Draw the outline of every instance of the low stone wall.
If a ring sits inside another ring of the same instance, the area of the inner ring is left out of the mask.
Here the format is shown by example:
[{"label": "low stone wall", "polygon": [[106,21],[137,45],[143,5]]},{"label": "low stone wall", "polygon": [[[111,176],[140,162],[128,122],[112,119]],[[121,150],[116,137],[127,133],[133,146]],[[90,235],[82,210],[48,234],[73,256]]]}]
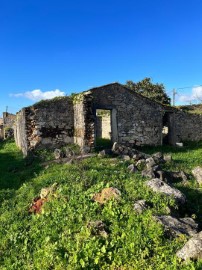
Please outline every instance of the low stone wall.
[{"label": "low stone wall", "polygon": [[175,114],[175,120],[174,118],[175,126],[175,132],[176,142],[191,141],[197,141],[202,140],[202,115],[198,115],[184,112],[180,111],[177,111]]}]

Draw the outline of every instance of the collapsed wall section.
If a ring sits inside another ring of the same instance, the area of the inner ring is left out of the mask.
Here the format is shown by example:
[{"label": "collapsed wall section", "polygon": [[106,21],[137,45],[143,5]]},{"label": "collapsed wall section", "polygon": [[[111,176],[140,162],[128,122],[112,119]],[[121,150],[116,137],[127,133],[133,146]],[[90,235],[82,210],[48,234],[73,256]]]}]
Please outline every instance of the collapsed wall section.
[{"label": "collapsed wall section", "polygon": [[[52,148],[60,147],[68,143],[73,143],[73,125],[74,113],[72,99],[68,97],[61,97],[50,100],[42,101],[30,107],[24,108],[18,115],[16,133],[16,140],[17,144],[23,151],[23,153],[27,153],[27,152],[37,148],[37,149]],[[23,127],[25,128],[20,128],[21,123]],[[25,137],[26,141],[22,138]]]},{"label": "collapsed wall section", "polygon": [[200,115],[188,113],[181,111],[177,111],[175,114],[175,130],[176,142],[191,141],[197,141],[202,140],[202,115]]},{"label": "collapsed wall section", "polygon": [[3,133],[4,139],[9,138],[14,136],[14,125],[16,120],[16,116],[17,115],[13,114],[7,112],[3,112]]}]

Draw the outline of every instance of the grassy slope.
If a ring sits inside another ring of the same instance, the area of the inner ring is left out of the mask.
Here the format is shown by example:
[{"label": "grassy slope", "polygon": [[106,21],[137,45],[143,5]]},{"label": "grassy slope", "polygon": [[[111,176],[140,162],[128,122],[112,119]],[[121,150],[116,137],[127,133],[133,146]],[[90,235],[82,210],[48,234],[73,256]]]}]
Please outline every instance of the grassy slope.
[{"label": "grassy slope", "polygon": [[[152,215],[166,213],[166,206],[175,206],[172,199],[152,193],[149,189],[145,188],[140,174],[132,175],[127,172],[127,162],[108,158],[94,158],[70,165],[54,164],[45,169],[36,162],[28,167],[20,152],[16,148],[13,142],[0,144],[0,198],[1,202],[0,213],[0,269],[13,270],[18,269],[23,270],[36,269],[55,269],[59,270],[70,269],[161,269],[202,269],[202,262],[182,265],[175,256],[176,250],[183,245],[186,240],[184,236],[174,240],[165,239],[162,227],[153,220]],[[202,144],[181,149],[164,148],[164,152],[172,152],[176,163],[167,165],[170,169],[183,169],[188,172],[195,166],[202,164]],[[192,179],[189,184],[185,187],[178,183],[177,187],[182,189],[187,194],[189,201],[189,215],[195,215],[199,222],[202,222],[202,195]],[[33,199],[39,195],[41,188],[49,186],[55,182],[59,185],[55,193],[44,206],[41,215],[28,215],[28,208]],[[122,199],[118,202],[110,201],[105,206],[101,206],[91,200],[93,194],[108,186],[118,187],[122,194]],[[102,220],[107,226],[109,234],[108,238],[93,234],[88,227],[88,222],[94,220]],[[145,199],[153,206],[139,216],[133,212],[133,202],[138,199]],[[151,152],[159,150],[150,148],[144,151]]]}]

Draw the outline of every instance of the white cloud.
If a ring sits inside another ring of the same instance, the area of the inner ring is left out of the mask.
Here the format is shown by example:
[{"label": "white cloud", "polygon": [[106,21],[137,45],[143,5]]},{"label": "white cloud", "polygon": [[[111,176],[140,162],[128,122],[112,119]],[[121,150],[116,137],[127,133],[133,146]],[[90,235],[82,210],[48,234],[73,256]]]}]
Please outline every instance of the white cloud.
[{"label": "white cloud", "polygon": [[38,101],[46,99],[51,99],[58,96],[65,96],[65,92],[63,92],[58,89],[50,91],[44,91],[44,92],[39,89],[36,89],[32,91],[23,92],[25,93],[10,94],[10,96],[15,97],[23,97],[34,101]]},{"label": "white cloud", "polygon": [[192,93],[190,94],[184,95],[180,95],[179,97],[179,101],[184,103],[195,102],[202,101],[202,86],[197,86],[192,88]]},{"label": "white cloud", "polygon": [[185,103],[187,103],[193,101],[193,99],[192,95],[180,95],[179,97],[179,101]]},{"label": "white cloud", "polygon": [[200,87],[194,87],[192,90],[194,100],[195,99],[202,100],[202,86],[198,86]]}]

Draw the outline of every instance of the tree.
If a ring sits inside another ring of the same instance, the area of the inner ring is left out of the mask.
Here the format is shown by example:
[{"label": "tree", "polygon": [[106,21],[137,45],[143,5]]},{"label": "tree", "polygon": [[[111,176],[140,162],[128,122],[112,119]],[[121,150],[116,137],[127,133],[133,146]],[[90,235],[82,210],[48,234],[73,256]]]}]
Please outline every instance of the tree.
[{"label": "tree", "polygon": [[143,79],[143,80],[136,83],[131,80],[126,81],[126,82],[125,86],[130,89],[135,91],[138,93],[164,105],[169,105],[171,104],[171,100],[167,94],[166,94],[164,85],[162,84],[157,83],[155,84],[152,83],[151,78],[147,78],[147,77]]}]

